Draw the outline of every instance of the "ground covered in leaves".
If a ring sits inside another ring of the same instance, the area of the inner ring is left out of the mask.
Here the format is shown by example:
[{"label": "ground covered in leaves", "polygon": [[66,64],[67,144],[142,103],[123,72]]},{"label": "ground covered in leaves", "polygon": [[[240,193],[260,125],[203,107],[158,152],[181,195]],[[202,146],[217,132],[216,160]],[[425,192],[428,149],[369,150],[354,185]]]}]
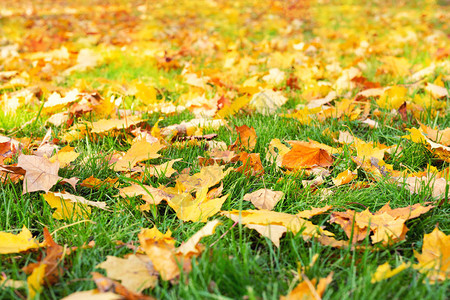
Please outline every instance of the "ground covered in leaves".
[{"label": "ground covered in leaves", "polygon": [[354,299],[407,298],[442,299],[449,298],[450,256],[449,182],[450,142],[449,92],[450,82],[450,8],[445,1],[405,1],[394,6],[375,1],[343,5],[338,1],[146,1],[129,3],[125,1],[76,1],[78,6],[66,6],[71,1],[7,1],[0,3],[0,298],[5,299],[279,299]]}]

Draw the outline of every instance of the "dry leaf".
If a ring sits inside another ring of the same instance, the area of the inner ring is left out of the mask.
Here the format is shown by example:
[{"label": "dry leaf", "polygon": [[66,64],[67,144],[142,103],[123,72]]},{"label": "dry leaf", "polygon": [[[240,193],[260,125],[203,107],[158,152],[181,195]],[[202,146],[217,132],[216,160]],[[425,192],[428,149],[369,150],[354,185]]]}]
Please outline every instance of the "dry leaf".
[{"label": "dry leaf", "polygon": [[40,157],[32,155],[25,155],[21,154],[18,159],[18,163],[17,166],[20,167],[26,171],[24,179],[23,194],[35,191],[43,191],[47,192],[62,178],[58,176],[59,162],[52,163],[48,159],[44,157]]},{"label": "dry leaf", "polygon": [[332,180],[335,185],[335,186],[339,186],[345,184],[349,182],[357,177],[357,174],[349,170],[345,170],[337,175],[337,177],[332,179]]},{"label": "dry leaf", "polygon": [[44,278],[47,265],[46,267],[45,263],[38,266],[40,267],[35,268],[30,276],[28,276],[27,280],[29,295],[28,293],[28,298],[30,299],[34,299],[37,293],[38,295],[42,290],[42,286],[44,282]]},{"label": "dry leaf", "polygon": [[123,297],[117,294],[115,294],[111,292],[106,292],[102,293],[95,289],[96,290],[91,290],[73,293],[61,299],[62,300],[118,300],[123,299]]},{"label": "dry leaf", "polygon": [[154,143],[150,143],[145,140],[140,140],[133,144],[123,157],[118,161],[114,167],[114,171],[126,171],[130,169],[139,162],[142,161],[157,158],[161,156],[157,152],[166,147],[158,142]]},{"label": "dry leaf", "polygon": [[404,262],[400,264],[400,265],[393,269],[391,269],[389,262],[384,263],[386,264],[380,265],[378,266],[376,271],[375,272],[372,276],[371,282],[372,284],[392,277],[404,270],[410,267],[410,264]]},{"label": "dry leaf", "polygon": [[153,300],[154,298],[130,291],[125,287],[119,283],[96,272],[92,272],[93,279],[96,285],[98,290],[102,293],[110,293],[108,292],[113,291],[122,297],[122,299],[129,300]]},{"label": "dry leaf", "polygon": [[257,140],[256,130],[252,127],[248,127],[247,125],[243,125],[241,126],[235,126],[238,136],[236,140],[233,145],[230,146],[230,150],[234,150],[245,149],[252,151],[255,148]]},{"label": "dry leaf", "polygon": [[68,219],[72,218],[76,219],[81,218],[88,218],[91,212],[91,206],[97,207],[102,209],[106,209],[106,202],[96,202],[87,200],[81,196],[77,196],[67,193],[57,193],[49,192],[42,196],[51,207],[56,209],[52,216],[56,219]]},{"label": "dry leaf", "polygon": [[327,167],[331,166],[333,162],[333,158],[329,155],[327,151],[320,148],[305,146],[306,145],[295,144],[291,150],[283,156],[282,163],[283,166],[289,169],[309,168],[318,166],[323,167]]},{"label": "dry leaf", "polygon": [[275,206],[281,199],[284,195],[284,193],[280,191],[275,191],[268,189],[260,189],[256,191],[245,195],[244,194],[243,200],[252,202],[254,206],[260,209],[272,210]]},{"label": "dry leaf", "polygon": [[418,263],[414,265],[414,268],[419,270],[419,272],[427,274],[427,276],[432,284],[439,281],[443,281],[450,278],[450,235],[446,235],[436,227],[431,233],[424,235],[422,249],[422,255],[415,251],[414,250],[414,255],[417,259]]},{"label": "dry leaf", "polygon": [[108,277],[112,279],[121,281],[121,284],[133,292],[138,293],[142,292],[144,289],[155,286],[157,282],[157,273],[154,271],[152,263],[147,256],[140,256],[132,254],[125,258],[121,258],[112,256],[107,256],[107,260],[95,266],[99,268],[105,269]]},{"label": "dry leaf", "polygon": [[309,280],[306,276],[302,276],[304,280],[300,283],[286,296],[283,296],[279,299],[284,300],[314,300],[321,299],[324,293],[327,286],[331,283],[333,274],[331,273],[325,278],[321,278],[316,286],[316,279]]},{"label": "dry leaf", "polygon": [[0,254],[5,254],[16,253],[29,250],[29,249],[33,249],[38,248],[40,244],[32,236],[31,232],[24,226],[23,226],[22,230],[19,234],[15,235],[11,233],[4,232],[0,232]]},{"label": "dry leaf", "polygon": [[217,220],[214,220],[209,222],[198,231],[185,242],[184,242],[176,249],[176,253],[184,256],[188,256],[199,255],[201,251],[198,246],[200,241],[203,237],[208,236],[214,234],[216,228],[221,222]]}]

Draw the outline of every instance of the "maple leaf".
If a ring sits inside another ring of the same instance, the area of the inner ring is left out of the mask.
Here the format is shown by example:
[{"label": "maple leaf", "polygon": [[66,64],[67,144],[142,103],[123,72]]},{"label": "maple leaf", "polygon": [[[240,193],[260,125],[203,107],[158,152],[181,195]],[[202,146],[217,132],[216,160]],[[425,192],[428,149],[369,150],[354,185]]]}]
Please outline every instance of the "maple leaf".
[{"label": "maple leaf", "polygon": [[262,209],[272,210],[274,207],[281,199],[284,195],[284,193],[280,191],[273,191],[269,189],[260,189],[256,191],[245,195],[244,194],[243,200],[252,202],[257,208]]},{"label": "maple leaf", "polygon": [[174,159],[160,165],[151,165],[144,167],[146,168],[141,168],[137,167],[132,169],[133,171],[144,172],[145,172],[145,175],[154,176],[158,178],[170,177],[172,175],[177,172],[173,167],[174,163],[182,160],[182,158],[177,158],[179,159]]},{"label": "maple leaf", "polygon": [[449,97],[449,94],[446,88],[442,86],[440,86],[430,83],[426,83],[426,85],[425,90],[429,92],[433,97],[437,99],[440,98]]},{"label": "maple leaf", "polygon": [[59,162],[52,163],[48,159],[44,157],[40,157],[32,155],[25,155],[21,154],[18,158],[18,162],[17,166],[20,167],[26,171],[24,179],[23,194],[35,191],[43,191],[47,192],[62,178],[58,176]]},{"label": "maple leaf", "polygon": [[149,205],[158,205],[161,201],[166,200],[166,201],[174,196],[167,192],[161,187],[155,188],[151,186],[145,185],[132,184],[131,186],[126,187],[119,189],[119,196],[124,197],[133,197],[141,195],[143,200],[147,203],[147,205],[141,206],[141,210],[148,210],[150,209]]},{"label": "maple leaf", "polygon": [[95,289],[93,290],[92,290],[77,292],[71,294],[61,299],[62,300],[120,300],[124,298],[121,295],[115,294],[112,292],[101,292],[96,289]]},{"label": "maple leaf", "polygon": [[30,299],[34,299],[36,295],[42,291],[42,286],[44,282],[46,267],[48,266],[44,264],[40,264],[39,267],[35,268],[30,276],[28,276],[27,280],[29,295],[28,293],[28,298]]},{"label": "maple leaf", "polygon": [[332,180],[335,185],[335,186],[339,186],[345,184],[349,182],[357,177],[357,174],[349,170],[345,170],[337,175],[337,177],[332,179]]},{"label": "maple leaf", "polygon": [[157,280],[157,275],[149,258],[144,255],[135,255],[130,255],[125,258],[121,258],[112,256],[107,256],[107,260],[95,266],[99,268],[105,269],[108,277],[115,280],[120,280],[122,285],[132,292],[139,293],[146,288],[155,287]]},{"label": "maple leaf", "polygon": [[150,143],[145,140],[140,140],[133,144],[123,157],[118,161],[114,167],[114,171],[126,171],[133,167],[136,164],[141,161],[152,159],[160,157],[161,156],[157,152],[166,147],[158,142],[154,143]]},{"label": "maple leaf", "polygon": [[274,113],[280,107],[287,102],[287,98],[283,96],[280,91],[274,91],[271,89],[263,89],[263,90],[253,95],[253,96],[249,103],[250,107],[254,108],[257,112],[268,115]]},{"label": "maple leaf", "polygon": [[289,169],[307,168],[319,166],[324,167],[328,167],[332,165],[333,159],[328,153],[327,151],[320,148],[307,146],[299,144],[295,144],[291,150],[283,156],[282,163],[283,166]]},{"label": "maple leaf", "polygon": [[371,283],[375,283],[392,277],[403,271],[411,266],[411,264],[409,263],[402,262],[400,265],[393,269],[391,269],[389,262],[384,263],[386,264],[380,265],[378,266],[375,272],[372,276]]},{"label": "maple leaf", "polygon": [[290,148],[285,145],[278,139],[274,139],[269,143],[268,150],[266,156],[266,160],[276,164],[277,168],[282,166],[282,162],[283,156],[291,150]]},{"label": "maple leaf", "polygon": [[247,149],[251,151],[255,148],[257,140],[256,130],[252,127],[248,127],[247,125],[243,125],[241,126],[235,126],[236,130],[238,134],[238,138],[236,140],[233,145],[229,146],[230,150]]},{"label": "maple leaf", "polygon": [[110,131],[116,129],[128,128],[132,126],[140,123],[144,121],[138,116],[128,116],[127,118],[121,119],[102,119],[98,121],[92,123],[91,128],[91,132],[94,133],[102,133]]},{"label": "maple leaf", "polygon": [[124,286],[119,283],[96,272],[92,272],[93,279],[97,287],[97,290],[102,293],[110,293],[110,291],[114,291],[114,293],[121,296],[120,299],[133,300],[153,300],[154,298],[144,295],[140,293],[136,293],[129,290]]},{"label": "maple leaf", "polygon": [[436,227],[431,233],[424,235],[422,249],[422,254],[420,254],[416,251],[414,251],[414,255],[417,259],[418,263],[414,265],[414,268],[419,270],[420,273],[425,273],[432,283],[435,283],[439,281],[443,281],[450,278],[450,235],[446,235]]},{"label": "maple leaf", "polygon": [[75,152],[73,147],[67,146],[66,146],[61,149],[53,156],[49,158],[49,161],[53,163],[53,162],[58,161],[60,164],[60,168],[64,168],[77,158],[80,154]]},{"label": "maple leaf", "polygon": [[405,225],[405,222],[410,219],[415,218],[429,211],[433,206],[424,207],[420,204],[395,209],[391,209],[388,203],[378,211],[372,214],[368,209],[362,212],[356,212],[352,210],[348,210],[345,212],[333,212],[331,215],[330,222],[340,224],[348,238],[352,238],[353,243],[364,240],[371,231],[373,235],[371,238],[373,243],[383,242],[383,244],[387,244],[404,240],[408,229]]},{"label": "maple leaf", "polygon": [[87,200],[81,196],[77,196],[67,193],[57,193],[49,192],[42,196],[51,207],[56,209],[52,216],[56,219],[84,218],[88,218],[91,212],[90,206],[99,207],[97,208],[106,209],[106,202],[96,202]]},{"label": "maple leaf", "polygon": [[283,233],[287,231],[293,232],[295,234],[300,232],[305,240],[323,235],[334,236],[331,232],[326,231],[315,225],[309,221],[303,219],[296,215],[292,215],[290,214],[265,210],[248,210],[242,211],[235,210],[231,211],[221,211],[221,215],[225,216],[231,219],[235,222],[243,223],[248,228],[257,230],[262,235],[272,240],[275,245],[279,246],[279,240]]},{"label": "maple leaf", "polygon": [[167,200],[169,206],[176,211],[178,218],[184,221],[206,222],[209,217],[219,212],[223,204],[228,197],[228,195],[223,196],[219,198],[209,198],[207,193],[208,191],[208,187],[205,187],[200,190],[196,192],[196,195],[195,199],[190,193],[184,193],[176,195],[172,198]]},{"label": "maple leaf", "polygon": [[310,210],[305,210],[301,211],[296,214],[298,217],[303,218],[309,219],[314,216],[325,213],[325,212],[329,211],[332,207],[331,205],[326,205],[326,206],[318,208],[313,208]]},{"label": "maple leaf", "polygon": [[216,220],[207,223],[207,224],[179,247],[175,248],[173,239],[164,236],[156,229],[152,235],[144,229],[138,236],[142,248],[153,263],[155,270],[158,271],[163,280],[170,280],[178,277],[180,273],[180,269],[179,264],[186,272],[190,271],[190,258],[197,256],[203,251],[199,244],[200,239],[206,236],[213,234],[216,227],[220,222]]},{"label": "maple leaf", "polygon": [[282,296],[279,300],[295,300],[299,299],[306,300],[312,300],[321,299],[324,293],[326,288],[332,281],[333,273],[331,273],[325,278],[320,278],[316,285],[316,279],[309,280],[306,276],[302,275],[304,280],[300,283],[286,296]]},{"label": "maple leaf", "polygon": [[93,188],[97,188],[97,189],[103,186],[107,188],[116,187],[118,186],[118,178],[114,178],[114,179],[108,177],[107,179],[103,180],[101,180],[92,176],[91,176],[83,180],[83,181],[80,185],[84,187]]},{"label": "maple leaf", "polygon": [[199,173],[196,173],[191,176],[188,174],[182,174],[176,179],[177,183],[181,184],[185,191],[191,192],[192,191],[199,191],[204,188],[208,188],[213,186],[217,184],[231,172],[233,168],[229,168],[224,171],[225,166],[212,165],[214,166],[207,166],[202,168]]},{"label": "maple leaf", "polygon": [[48,285],[56,283],[62,275],[64,271],[62,264],[61,266],[62,256],[66,254],[71,252],[69,251],[65,251],[65,248],[59,245],[54,241],[49,232],[47,228],[44,228],[44,244],[46,248],[46,256],[39,261],[35,263],[31,263],[21,269],[28,274],[33,274],[37,268],[39,268],[43,265],[45,266],[45,270],[44,274],[45,284]]},{"label": "maple leaf", "polygon": [[32,249],[38,248],[40,244],[32,236],[31,232],[24,226],[23,226],[22,230],[19,234],[15,235],[11,233],[0,232],[0,254],[7,254],[20,252],[25,251]]},{"label": "maple leaf", "polygon": [[261,162],[259,153],[252,153],[242,152],[239,157],[239,161],[240,161],[244,164],[235,170],[236,172],[240,172],[246,175],[247,176],[262,176],[264,173],[264,169]]},{"label": "maple leaf", "polygon": [[198,231],[186,241],[181,244],[176,250],[176,253],[187,257],[200,255],[199,254],[204,250],[199,247],[199,243],[202,238],[210,235],[214,234],[216,227],[222,223],[218,220],[214,220],[209,222]]}]

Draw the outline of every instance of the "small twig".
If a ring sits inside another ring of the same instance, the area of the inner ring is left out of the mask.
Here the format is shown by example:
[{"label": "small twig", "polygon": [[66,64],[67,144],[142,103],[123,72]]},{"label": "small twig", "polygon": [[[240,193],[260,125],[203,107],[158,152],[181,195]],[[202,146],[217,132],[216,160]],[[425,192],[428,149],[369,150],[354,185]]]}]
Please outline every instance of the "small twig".
[{"label": "small twig", "polygon": [[53,231],[51,234],[52,235],[58,231],[65,228],[71,227],[71,226],[79,224],[85,222],[89,222],[93,224],[97,224],[97,223],[91,220],[82,220],[78,221],[74,223],[63,226]]}]

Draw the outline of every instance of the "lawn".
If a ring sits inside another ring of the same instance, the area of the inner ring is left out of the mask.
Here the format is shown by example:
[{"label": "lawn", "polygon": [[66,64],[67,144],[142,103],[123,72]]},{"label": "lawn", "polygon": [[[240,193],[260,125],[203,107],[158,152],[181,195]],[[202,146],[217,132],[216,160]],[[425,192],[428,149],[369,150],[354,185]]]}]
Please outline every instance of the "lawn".
[{"label": "lawn", "polygon": [[6,0],[0,6],[0,299],[448,299],[450,295],[450,203],[449,199],[450,149],[450,26],[450,8],[445,1],[227,1],[223,0],[201,1],[83,1],[67,2]]}]

